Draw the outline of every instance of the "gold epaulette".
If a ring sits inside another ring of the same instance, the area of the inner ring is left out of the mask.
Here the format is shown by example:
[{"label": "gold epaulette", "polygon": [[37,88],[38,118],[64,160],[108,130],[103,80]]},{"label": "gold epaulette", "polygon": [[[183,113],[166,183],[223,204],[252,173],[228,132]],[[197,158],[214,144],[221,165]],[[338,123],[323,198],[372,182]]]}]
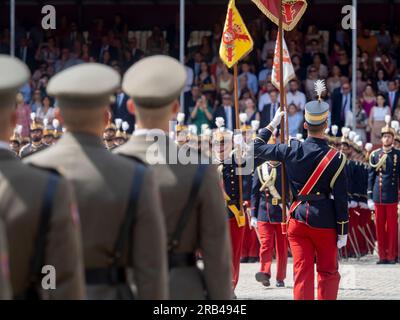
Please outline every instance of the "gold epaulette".
[{"label": "gold epaulette", "polygon": [[387,155],[385,152],[383,155],[379,160],[377,164],[373,164],[372,161],[372,159],[376,152],[380,151],[382,149],[378,149],[371,153],[369,160],[369,165],[377,171],[383,166],[385,165],[387,157]]},{"label": "gold epaulette", "polygon": [[330,188],[332,189],[338,177],[343,170],[347,162],[347,158],[346,155],[341,152],[339,152],[339,159],[342,159],[341,163],[338,169],[332,179],[330,184]]}]

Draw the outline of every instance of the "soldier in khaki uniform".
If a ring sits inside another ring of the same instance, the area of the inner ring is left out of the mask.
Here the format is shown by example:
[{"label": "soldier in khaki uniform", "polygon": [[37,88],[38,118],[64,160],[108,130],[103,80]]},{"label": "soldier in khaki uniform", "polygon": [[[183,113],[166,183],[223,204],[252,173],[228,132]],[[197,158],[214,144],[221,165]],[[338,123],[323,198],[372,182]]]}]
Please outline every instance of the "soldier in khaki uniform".
[{"label": "soldier in khaki uniform", "polygon": [[[58,74],[51,79],[47,88],[49,94],[56,97],[67,131],[53,147],[31,156],[26,160],[39,166],[48,166],[59,169],[72,184],[76,193],[81,222],[85,272],[88,299],[167,299],[167,265],[165,229],[158,191],[151,170],[141,164],[110,153],[102,144],[102,135],[108,120],[108,109],[112,93],[120,84],[120,75],[110,67],[94,63],[89,63],[72,67]],[[134,291],[136,285],[137,295]]]},{"label": "soldier in khaki uniform", "polygon": [[9,271],[9,264],[8,247],[6,237],[6,230],[2,219],[0,219],[0,300],[6,300],[11,299],[12,295],[11,294],[11,287]]},{"label": "soldier in khaki uniform", "polygon": [[[66,180],[62,178],[55,172],[51,172],[22,164],[8,147],[8,140],[16,123],[15,102],[15,96],[18,88],[29,79],[29,69],[20,61],[8,56],[0,55],[0,198],[1,218],[5,224],[10,257],[9,262],[13,298],[72,299],[82,299],[84,295],[84,285],[82,256],[79,221],[76,217],[72,195]],[[41,285],[43,275],[41,270],[44,265],[54,266],[56,273],[56,290],[37,290]]]},{"label": "soldier in khaki uniform", "polygon": [[[169,240],[170,295],[171,299],[204,299],[206,294],[210,299],[232,299],[231,280],[231,266],[229,236],[222,193],[219,188],[218,174],[215,166],[205,164],[201,167],[197,164],[183,164],[176,160],[178,155],[187,154],[187,150],[183,150],[168,136],[169,124],[179,110],[178,98],[184,85],[186,77],[185,69],[174,59],[164,56],[155,56],[141,60],[126,72],[123,82],[123,90],[134,99],[129,101],[130,112],[135,113],[137,128],[128,142],[113,151],[128,157],[138,158],[147,163],[151,164],[160,187],[162,201]],[[198,249],[202,253],[204,264],[204,270],[200,270],[196,265],[195,254]],[[187,216],[187,223],[177,225],[183,215]],[[198,150],[193,150],[194,158],[199,155]],[[197,192],[192,192],[195,185],[199,186]],[[178,229],[182,236],[175,236]],[[199,180],[199,170],[203,172]],[[154,254],[149,250],[148,254]]]}]

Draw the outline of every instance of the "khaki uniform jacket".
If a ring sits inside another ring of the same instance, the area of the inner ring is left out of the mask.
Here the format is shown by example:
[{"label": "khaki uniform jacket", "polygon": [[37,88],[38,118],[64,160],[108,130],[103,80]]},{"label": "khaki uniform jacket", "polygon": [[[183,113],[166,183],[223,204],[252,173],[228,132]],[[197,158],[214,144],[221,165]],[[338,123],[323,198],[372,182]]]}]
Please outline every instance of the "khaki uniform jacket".
[{"label": "khaki uniform jacket", "polygon": [[[48,171],[42,170],[25,165],[10,151],[2,149],[0,153],[0,211],[6,228],[9,251],[9,262],[13,297],[18,297],[24,294],[28,286],[31,273],[31,263],[34,252],[34,244],[36,239],[44,198],[50,175]],[[71,189],[66,180],[60,177],[58,184],[54,193],[53,205],[47,238],[47,245],[45,253],[45,265],[54,266],[56,273],[56,290],[44,290],[42,299],[84,299],[84,281],[79,221],[74,216],[74,201]]]},{"label": "khaki uniform jacket", "polygon": [[31,143],[27,145],[23,147],[22,147],[19,154],[20,158],[24,158],[36,152],[42,151],[48,147],[47,145],[43,143],[37,147],[36,147]]},{"label": "khaki uniform jacket", "polygon": [[[50,166],[60,171],[72,184],[76,195],[81,221],[84,262],[85,269],[106,268],[110,266],[110,260],[119,231],[120,226],[125,218],[136,163],[110,153],[103,145],[101,139],[93,135],[78,133],[67,133],[53,146],[25,159],[39,166]],[[128,263],[126,254],[120,266],[132,265],[138,299],[167,299],[167,265],[165,229],[159,196],[151,170],[147,170],[141,188],[134,225],[132,232],[132,261]],[[113,299],[117,296],[115,286],[103,285],[91,285],[87,290],[87,299]]]},{"label": "khaki uniform jacket", "polygon": [[8,248],[6,236],[6,232],[5,225],[0,217],[0,300],[6,300],[11,299],[12,296],[11,291],[11,287],[9,271],[9,263]]},{"label": "khaki uniform jacket", "polygon": [[[192,213],[183,233],[180,244],[174,253],[192,253],[200,248],[204,261],[204,281],[210,299],[232,299],[231,276],[231,250],[223,197],[220,188],[216,167],[210,165],[205,174],[194,207],[195,212]],[[162,135],[158,143],[154,143],[153,136],[148,142],[145,135],[133,135],[127,143],[114,150],[117,154],[135,156],[148,163],[155,163],[157,159],[161,160],[161,164],[152,165],[161,192],[162,204],[169,235],[173,233],[189,196],[197,166],[192,164],[168,164],[166,154],[177,155],[180,149],[168,136]],[[202,279],[197,268],[193,267],[171,269],[170,276],[170,299],[204,299]],[[167,144],[169,151],[161,150]]]}]

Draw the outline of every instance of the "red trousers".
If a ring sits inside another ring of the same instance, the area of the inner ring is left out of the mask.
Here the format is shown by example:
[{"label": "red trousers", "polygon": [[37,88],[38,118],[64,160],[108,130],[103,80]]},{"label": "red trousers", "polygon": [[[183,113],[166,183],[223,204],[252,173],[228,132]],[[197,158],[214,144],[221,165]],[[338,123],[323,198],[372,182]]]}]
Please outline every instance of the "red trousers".
[{"label": "red trousers", "polygon": [[358,227],[360,224],[361,215],[360,214],[358,208],[349,208],[349,233],[348,238],[349,236],[352,240],[351,242],[349,238],[346,246],[347,254],[351,256],[352,255],[356,255],[356,250],[357,252],[361,251],[360,244],[360,233]]},{"label": "red trousers", "polygon": [[368,243],[364,236],[362,235],[363,242],[365,245],[366,254],[369,250],[372,254],[373,250],[372,244],[374,244],[374,227],[372,228],[370,224],[374,222],[371,219],[371,211],[368,209],[364,209],[358,208],[358,209],[360,213],[360,224],[361,228],[365,231],[366,236],[371,243]]},{"label": "red trousers", "polygon": [[258,257],[259,255],[259,251],[260,247],[258,239],[255,230],[249,228],[250,224],[250,222],[247,217],[247,214],[246,217],[246,226],[244,232],[244,236],[243,240],[241,256],[243,258],[252,257]]},{"label": "red trousers", "polygon": [[232,249],[232,275],[233,273],[232,284],[234,290],[238,282],[239,276],[240,266],[240,262],[242,247],[244,232],[246,226],[242,227],[239,227],[235,218],[231,218],[229,221]]},{"label": "red trousers", "polygon": [[338,291],[340,278],[338,270],[337,251],[337,234],[336,229],[311,228],[306,224],[290,218],[288,230],[288,237],[293,257],[294,271],[294,300],[314,300],[314,262],[316,257],[316,264],[318,276],[318,300],[336,300]]},{"label": "red trousers", "polygon": [[277,273],[276,277],[277,281],[282,281],[286,278],[286,274],[288,251],[288,246],[287,239],[286,235],[283,235],[281,225],[280,223],[274,224],[266,222],[258,221],[257,225],[261,243],[260,254],[260,260],[261,266],[260,271],[267,274],[271,275],[271,266],[273,258],[273,254],[274,246],[276,251],[277,269]]},{"label": "red trousers", "polygon": [[375,213],[376,233],[378,244],[378,252],[380,260],[395,260],[397,255],[397,240],[398,232],[397,209],[398,203],[392,203],[390,204],[375,204]]}]

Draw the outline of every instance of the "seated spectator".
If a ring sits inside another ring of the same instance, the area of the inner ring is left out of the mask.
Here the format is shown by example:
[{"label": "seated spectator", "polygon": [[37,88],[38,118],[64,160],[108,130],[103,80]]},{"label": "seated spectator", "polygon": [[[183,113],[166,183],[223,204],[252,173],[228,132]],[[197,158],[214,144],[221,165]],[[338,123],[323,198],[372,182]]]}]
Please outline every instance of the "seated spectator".
[{"label": "seated spectator", "polygon": [[385,120],[385,116],[390,114],[390,109],[385,103],[385,98],[383,94],[379,93],[377,96],[376,105],[371,110],[369,118],[369,125],[371,133],[371,143],[374,145],[379,145],[381,142],[381,129],[386,125]]},{"label": "seated spectator", "polygon": [[31,110],[29,106],[24,100],[24,98],[21,92],[18,92],[16,96],[16,115],[17,119],[16,120],[17,125],[21,125],[22,127],[22,131],[21,133],[22,137],[29,137],[30,129],[30,125],[31,117],[30,119]]},{"label": "seated spectator", "polygon": [[355,111],[356,123],[356,127],[354,131],[359,135],[361,140],[364,144],[367,142],[367,138],[366,134],[368,126],[368,117],[365,111],[366,110],[363,110],[359,101],[356,102]]},{"label": "seated spectator", "polygon": [[335,65],[333,65],[331,71],[331,75],[327,80],[327,86],[328,92],[331,96],[335,89],[340,87],[341,86],[341,82],[340,77],[341,76],[339,67]]},{"label": "seated spectator", "polygon": [[268,94],[269,101],[262,107],[261,112],[259,109],[260,117],[260,128],[266,127],[271,121],[275,115],[275,114],[280,107],[280,104],[278,100],[278,93],[275,89]]},{"label": "seated spectator", "polygon": [[36,69],[32,76],[32,81],[37,82],[41,79],[44,74],[47,74],[47,63],[43,62],[44,63],[41,63],[38,69]]},{"label": "seated spectator", "polygon": [[340,69],[342,77],[343,76],[349,77],[350,73],[350,69],[351,65],[347,52],[344,50],[343,50],[339,52],[339,59],[336,64]]},{"label": "seated spectator", "polygon": [[54,107],[52,104],[50,97],[46,96],[42,99],[42,106],[38,107],[36,113],[36,118],[41,120],[43,123],[43,119],[47,118],[49,121],[49,123],[53,120],[55,116],[55,112]]},{"label": "seated spectator", "polygon": [[34,92],[32,100],[30,104],[32,113],[33,112],[37,112],[38,109],[42,107],[42,100],[41,91],[37,89]]},{"label": "seated spectator", "polygon": [[385,54],[382,54],[379,58],[379,56],[375,58],[374,63],[374,69],[376,70],[383,69],[383,70],[387,77],[391,78],[395,75],[396,69],[396,67],[392,59],[389,55]]},{"label": "seated spectator", "polygon": [[197,99],[195,106],[192,112],[190,117],[191,121],[192,124],[196,125],[197,129],[197,132],[200,133],[201,132],[201,128],[203,124],[207,124],[210,128],[212,126],[213,116],[212,111],[213,111],[205,95],[202,95],[201,97]]},{"label": "seated spectator", "polygon": [[377,50],[378,44],[377,38],[371,33],[370,29],[366,28],[362,31],[361,37],[360,35],[357,40],[357,44],[362,50],[367,52],[370,56],[375,56]]},{"label": "seated spectator", "polygon": [[240,112],[243,112],[245,110],[246,106],[245,107],[245,102],[249,99],[255,100],[255,98],[251,91],[247,88],[246,88],[242,90],[241,91],[239,98],[239,106]]},{"label": "seated spectator", "polygon": [[389,92],[388,91],[388,84],[385,73],[383,69],[379,69],[377,72],[377,79],[376,83],[378,92],[385,93]]},{"label": "seated spectator", "polygon": [[224,64],[221,68],[222,72],[220,74],[217,78],[217,91],[222,90],[220,89],[225,89],[228,93],[232,93],[234,84],[233,75],[231,74],[230,73],[228,69]]},{"label": "seated spectator", "polygon": [[137,38],[135,37],[131,37],[133,38],[130,38],[128,43],[129,49],[130,52],[132,57],[133,63],[137,62],[138,61],[144,57],[144,53],[139,47],[138,49]]},{"label": "seated spectator", "polygon": [[304,93],[298,90],[299,86],[297,80],[291,80],[289,83],[289,90],[286,97],[286,101],[287,105],[294,103],[298,109],[298,111],[303,110],[305,106],[306,102],[306,97]]},{"label": "seated spectator", "polygon": [[246,123],[247,125],[251,125],[251,122],[254,120],[260,120],[260,115],[259,113],[256,109],[256,105],[253,98],[247,98],[244,102],[244,113],[248,114],[247,115],[247,119]]},{"label": "seated spectator", "polygon": [[71,57],[70,50],[67,48],[63,48],[62,51],[61,58],[55,62],[55,72],[57,73],[68,68],[69,67],[76,65],[82,62],[82,61],[78,59],[74,59]]},{"label": "seated spectator", "polygon": [[258,79],[260,88],[261,86],[262,88],[265,82],[266,84],[267,79],[271,77],[273,66],[273,59],[272,57],[268,57],[264,65],[263,64],[263,69],[259,72]]},{"label": "seated spectator", "polygon": [[215,92],[216,88],[216,81],[214,76],[210,74],[208,64],[204,61],[202,61],[200,67],[200,72],[197,78],[196,79],[196,85],[199,86],[203,93],[208,92]]},{"label": "seated spectator", "polygon": [[386,29],[386,25],[384,24],[383,23],[380,27],[379,33],[376,36],[378,45],[381,50],[385,52],[389,50],[391,43],[391,38],[389,34]]},{"label": "seated spectator", "polygon": [[159,27],[154,27],[151,35],[147,40],[146,51],[148,55],[150,55],[163,54],[165,50],[165,39],[161,30]]},{"label": "seated spectator", "polygon": [[294,103],[290,103],[288,107],[288,118],[289,136],[294,137],[296,137],[296,133],[297,134],[302,132],[302,125],[304,121],[303,116],[301,111],[298,111],[297,107]]},{"label": "seated spectator", "polygon": [[313,63],[307,68],[309,69],[313,68],[316,69],[317,73],[317,77],[320,79],[326,79],[328,75],[328,70],[326,66],[327,65],[322,64],[321,59],[321,55],[318,53],[313,55]]},{"label": "seated spectator", "polygon": [[367,85],[360,99],[362,109],[365,110],[366,113],[369,118],[371,110],[376,104],[376,98],[375,93],[371,85]]},{"label": "seated spectator", "polygon": [[248,88],[252,91],[253,95],[256,96],[258,91],[258,80],[256,76],[250,71],[250,66],[247,62],[243,62],[241,66],[241,71],[242,71],[238,78],[240,82],[240,78],[246,77],[247,79],[247,84]]}]

